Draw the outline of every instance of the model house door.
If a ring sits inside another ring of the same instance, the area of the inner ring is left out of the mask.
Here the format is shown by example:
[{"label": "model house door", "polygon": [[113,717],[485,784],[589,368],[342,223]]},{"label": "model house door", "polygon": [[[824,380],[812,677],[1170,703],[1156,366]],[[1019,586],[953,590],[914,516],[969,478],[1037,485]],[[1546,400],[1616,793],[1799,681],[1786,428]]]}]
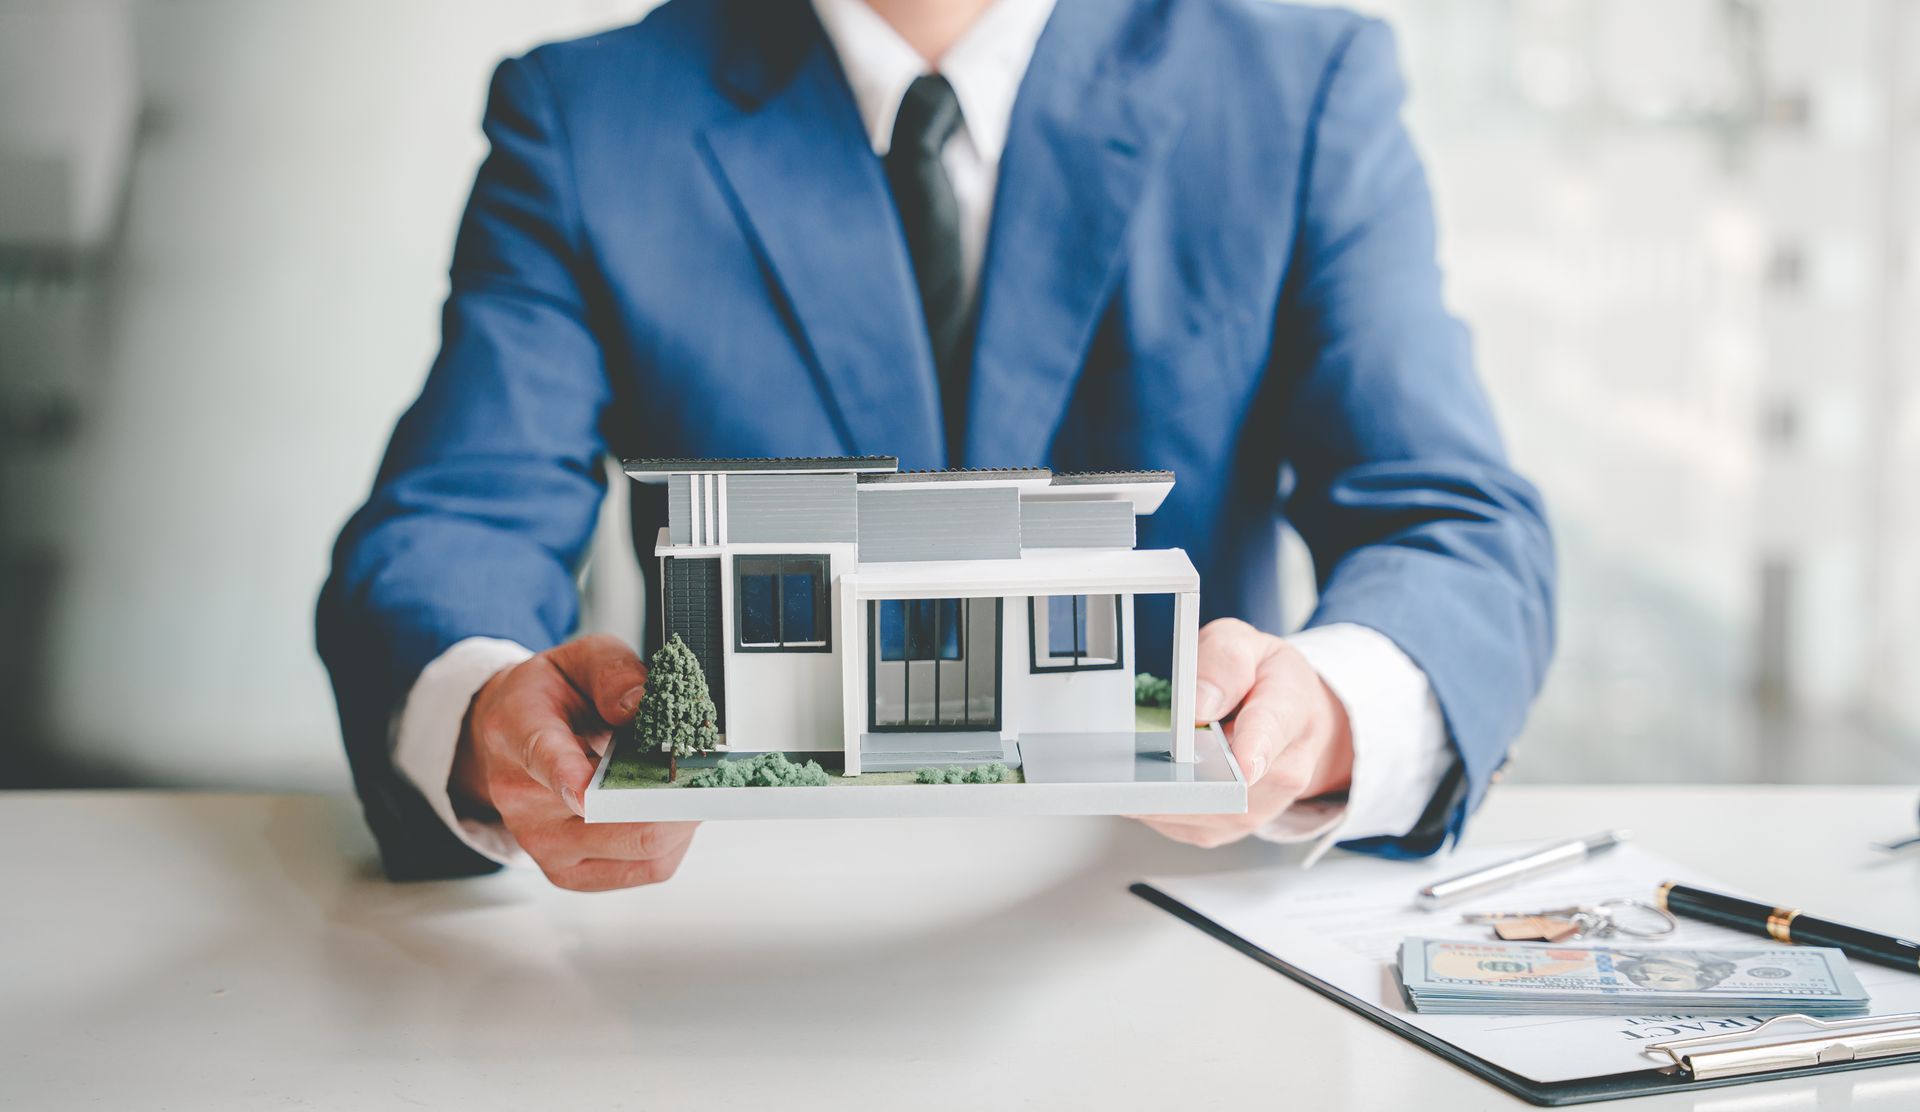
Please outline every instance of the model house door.
[{"label": "model house door", "polygon": [[680,636],[701,664],[716,711],[718,729],[725,732],[724,665],[724,634],[721,615],[721,571],[719,558],[670,558],[664,560],[663,584],[664,637]]},{"label": "model house door", "polygon": [[869,603],[870,721],[874,730],[1000,730],[1000,689],[1001,599],[880,600]]}]

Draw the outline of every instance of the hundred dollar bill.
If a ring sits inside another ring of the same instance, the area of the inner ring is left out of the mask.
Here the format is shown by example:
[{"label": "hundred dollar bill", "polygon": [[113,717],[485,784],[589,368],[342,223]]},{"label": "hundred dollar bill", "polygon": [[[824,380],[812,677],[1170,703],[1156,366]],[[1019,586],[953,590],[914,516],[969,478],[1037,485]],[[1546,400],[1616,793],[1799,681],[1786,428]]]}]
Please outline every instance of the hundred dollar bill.
[{"label": "hundred dollar bill", "polygon": [[1473,942],[1412,938],[1403,941],[1400,968],[1402,982],[1418,1011],[1678,1010],[1799,1011],[1828,1014],[1864,1009],[1868,997],[1839,950],[1812,947],[1712,949]]}]

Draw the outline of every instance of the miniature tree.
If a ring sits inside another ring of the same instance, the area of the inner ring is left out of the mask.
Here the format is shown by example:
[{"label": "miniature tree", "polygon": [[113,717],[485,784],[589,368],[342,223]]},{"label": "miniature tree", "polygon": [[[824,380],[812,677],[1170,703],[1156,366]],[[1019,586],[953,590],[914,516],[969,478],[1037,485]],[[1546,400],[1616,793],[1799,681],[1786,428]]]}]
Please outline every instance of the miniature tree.
[{"label": "miniature tree", "polygon": [[676,633],[652,655],[645,693],[637,713],[636,728],[642,750],[657,750],[667,755],[670,782],[677,781],[677,759],[706,752],[718,747],[719,737],[716,725],[717,712],[699,661]]}]

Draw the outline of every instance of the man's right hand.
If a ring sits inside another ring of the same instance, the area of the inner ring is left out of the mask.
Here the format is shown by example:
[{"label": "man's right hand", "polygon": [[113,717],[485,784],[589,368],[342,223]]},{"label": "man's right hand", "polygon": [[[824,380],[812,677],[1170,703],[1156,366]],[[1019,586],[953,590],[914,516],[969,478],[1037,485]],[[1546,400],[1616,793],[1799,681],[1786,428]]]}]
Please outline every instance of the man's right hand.
[{"label": "man's right hand", "polygon": [[644,690],[646,667],[628,646],[615,637],[602,634],[578,638],[495,674],[474,696],[460,737],[450,783],[456,808],[465,813],[494,813],[555,886],[582,891],[599,891],[661,882],[672,876],[687,851],[697,822],[588,824],[584,820],[584,792],[615,725],[631,724]]}]

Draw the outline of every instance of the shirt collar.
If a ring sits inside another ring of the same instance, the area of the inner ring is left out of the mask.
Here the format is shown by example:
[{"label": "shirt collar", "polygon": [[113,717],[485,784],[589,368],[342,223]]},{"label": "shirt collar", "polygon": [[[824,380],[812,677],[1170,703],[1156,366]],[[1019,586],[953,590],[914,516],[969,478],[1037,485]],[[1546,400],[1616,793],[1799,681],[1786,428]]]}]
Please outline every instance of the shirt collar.
[{"label": "shirt collar", "polygon": [[[996,164],[1003,153],[1018,88],[1057,0],[996,0],[942,58],[938,70],[953,86],[968,137],[983,160]],[[840,61],[875,153],[887,154],[896,115],[911,81],[933,71],[913,48],[863,0],[812,0],[814,9]]]}]

